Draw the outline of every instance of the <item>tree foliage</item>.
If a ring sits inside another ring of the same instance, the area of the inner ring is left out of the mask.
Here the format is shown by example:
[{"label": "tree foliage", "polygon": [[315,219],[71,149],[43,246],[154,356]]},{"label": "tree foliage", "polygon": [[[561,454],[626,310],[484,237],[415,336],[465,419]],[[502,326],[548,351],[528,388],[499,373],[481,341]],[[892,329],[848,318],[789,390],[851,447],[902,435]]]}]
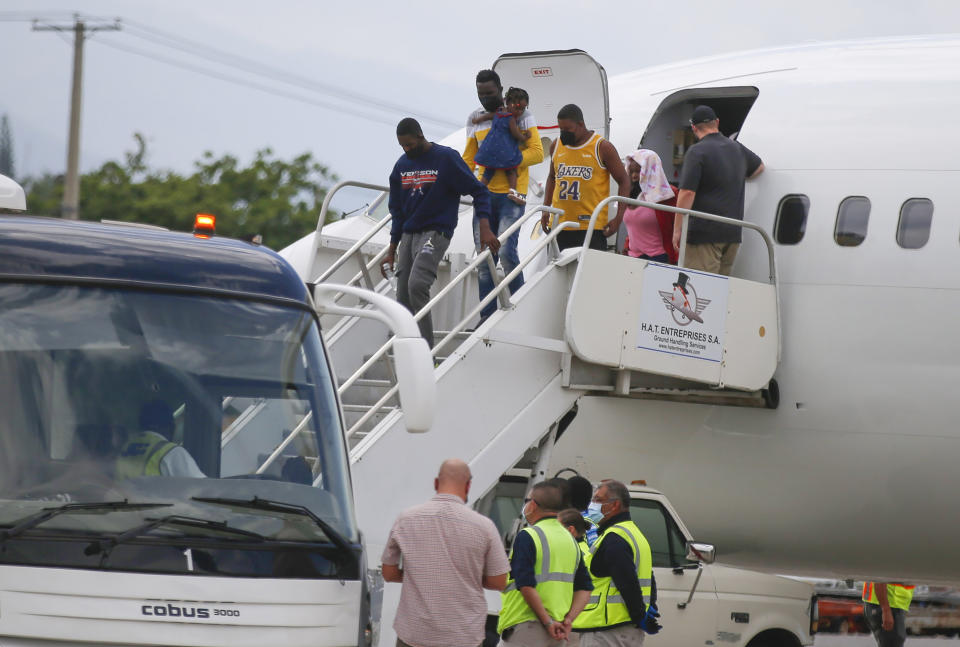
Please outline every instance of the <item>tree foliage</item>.
[{"label": "tree foliage", "polygon": [[[125,153],[123,162],[109,161],[96,170],[81,176],[79,212],[82,220],[117,220],[153,224],[176,230],[191,230],[195,213],[209,213],[217,216],[217,235],[240,237],[261,234],[265,245],[279,249],[308,233],[315,228],[327,186],[337,178],[324,166],[314,160],[311,153],[304,153],[289,161],[277,159],[269,148],[258,151],[250,164],[245,167],[232,155],[216,156],[208,150],[194,165],[194,172],[188,176],[165,170],[152,170],[147,166],[146,140],[138,133],[134,135],[137,150]],[[36,215],[59,216],[63,190],[63,176],[46,175],[25,182],[29,212]]]},{"label": "tree foliage", "polygon": [[0,174],[13,178],[15,177],[14,153],[13,148],[13,139],[7,114],[4,114],[0,120]]}]

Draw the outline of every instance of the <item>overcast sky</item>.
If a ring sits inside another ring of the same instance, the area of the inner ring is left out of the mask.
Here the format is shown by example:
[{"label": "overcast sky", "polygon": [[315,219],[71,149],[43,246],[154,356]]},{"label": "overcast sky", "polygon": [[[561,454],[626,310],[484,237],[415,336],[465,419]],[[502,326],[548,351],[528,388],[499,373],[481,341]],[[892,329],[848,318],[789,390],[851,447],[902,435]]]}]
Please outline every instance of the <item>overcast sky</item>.
[{"label": "overcast sky", "polygon": [[[30,22],[10,19],[38,17],[47,25],[69,25],[74,10],[90,17],[121,18],[124,30],[95,33],[85,49],[81,168],[87,171],[133,148],[133,132],[147,136],[150,166],[187,172],[205,150],[236,155],[246,162],[260,148],[269,147],[286,160],[307,150],[342,178],[383,183],[399,152],[393,132],[395,122],[408,114],[420,116],[428,136],[438,139],[457,128],[477,104],[472,77],[505,52],[577,48],[590,52],[612,75],[650,65],[725,52],[815,41],[960,31],[960,0],[868,1],[810,0],[794,3],[746,0],[523,1],[504,3],[441,1],[246,0],[78,1],[4,0],[0,4],[0,58],[3,62],[0,114],[7,113],[13,129],[17,176],[64,171],[72,48],[70,34],[32,31]],[[277,82],[283,72],[295,77],[296,86]],[[213,61],[221,52],[234,66]],[[234,81],[204,75],[200,69]]]}]

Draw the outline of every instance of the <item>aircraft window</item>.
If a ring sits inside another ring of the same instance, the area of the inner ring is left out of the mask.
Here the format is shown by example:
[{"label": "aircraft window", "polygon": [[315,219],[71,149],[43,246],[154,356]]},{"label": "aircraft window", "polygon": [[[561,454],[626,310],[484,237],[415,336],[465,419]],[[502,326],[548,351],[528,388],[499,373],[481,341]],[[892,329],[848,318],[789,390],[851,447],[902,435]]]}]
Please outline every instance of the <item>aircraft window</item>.
[{"label": "aircraft window", "polygon": [[780,201],[775,224],[775,238],[778,243],[786,245],[793,245],[799,243],[804,236],[807,217],[809,210],[809,198],[804,195],[796,194],[786,196]]},{"label": "aircraft window", "polygon": [[897,244],[906,249],[917,249],[923,247],[929,239],[930,230],[933,212],[933,204],[931,200],[924,198],[912,198],[902,204],[897,232]]},{"label": "aircraft window", "polygon": [[839,205],[834,237],[839,246],[859,246],[866,237],[871,204],[868,198],[861,196],[852,196],[844,199]]}]

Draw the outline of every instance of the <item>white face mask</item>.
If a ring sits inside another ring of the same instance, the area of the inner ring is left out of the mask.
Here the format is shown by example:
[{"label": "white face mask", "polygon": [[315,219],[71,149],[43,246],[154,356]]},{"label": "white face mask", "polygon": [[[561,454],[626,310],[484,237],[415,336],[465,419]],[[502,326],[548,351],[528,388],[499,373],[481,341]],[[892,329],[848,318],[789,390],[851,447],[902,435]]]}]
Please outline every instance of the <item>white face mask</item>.
[{"label": "white face mask", "polygon": [[603,504],[596,502],[591,502],[588,506],[587,511],[585,516],[596,524],[603,520],[604,516],[602,509]]}]

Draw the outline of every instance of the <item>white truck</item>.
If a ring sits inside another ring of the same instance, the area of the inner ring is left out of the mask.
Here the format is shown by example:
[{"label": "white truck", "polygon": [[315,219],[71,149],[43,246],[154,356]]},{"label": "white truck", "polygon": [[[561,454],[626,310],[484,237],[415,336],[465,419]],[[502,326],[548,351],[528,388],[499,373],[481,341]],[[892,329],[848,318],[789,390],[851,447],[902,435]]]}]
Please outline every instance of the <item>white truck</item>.
[{"label": "white truck", "polygon": [[[715,550],[712,545],[696,542],[664,494],[650,487],[631,485],[631,517],[644,534],[651,546],[663,631],[646,637],[646,645],[663,647],[688,647],[698,645],[720,645],[732,647],[796,647],[813,644],[811,627],[816,609],[812,584],[788,578],[714,564]],[[502,479],[488,512],[503,534],[508,535],[522,505],[526,482],[506,476]],[[490,626],[499,610],[499,596],[488,596],[491,612]]]}]

